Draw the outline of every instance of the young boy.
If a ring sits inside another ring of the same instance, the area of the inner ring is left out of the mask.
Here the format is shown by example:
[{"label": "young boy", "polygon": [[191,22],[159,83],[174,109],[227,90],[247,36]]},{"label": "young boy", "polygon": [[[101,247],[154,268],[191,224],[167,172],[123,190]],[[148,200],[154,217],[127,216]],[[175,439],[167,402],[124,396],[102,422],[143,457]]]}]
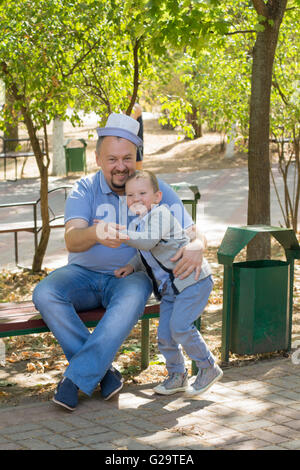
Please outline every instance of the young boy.
[{"label": "young boy", "polygon": [[[168,395],[185,390],[190,396],[201,394],[222,377],[223,373],[218,366],[201,335],[195,327],[194,322],[202,313],[206,305],[213,286],[210,267],[206,259],[203,260],[202,268],[199,280],[195,281],[195,272],[184,279],[175,278],[172,270],[175,264],[169,260],[182,247],[189,243],[189,239],[179,223],[166,206],[159,205],[162,195],[155,175],[146,171],[140,171],[129,177],[126,183],[127,204],[131,212],[139,216],[137,230],[129,230],[125,232],[130,238],[123,242],[138,249],[138,254],[125,266],[115,271],[116,277],[124,277],[140,269],[145,269],[152,280],[155,296],[161,300],[160,309],[160,318],[158,330],[158,344],[160,352],[164,355],[169,376],[165,381],[154,388],[156,393]],[[182,346],[190,358],[195,361],[199,370],[195,380],[191,386],[188,385],[188,376],[181,347]]]}]

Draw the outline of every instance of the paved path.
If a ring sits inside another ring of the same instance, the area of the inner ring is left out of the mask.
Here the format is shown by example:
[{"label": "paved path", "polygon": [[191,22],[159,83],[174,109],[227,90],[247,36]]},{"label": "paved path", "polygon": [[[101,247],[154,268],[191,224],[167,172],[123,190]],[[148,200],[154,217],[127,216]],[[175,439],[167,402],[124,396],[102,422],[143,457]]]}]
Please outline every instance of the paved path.
[{"label": "paved path", "polygon": [[107,402],[95,392],[92,398],[82,396],[77,411],[70,413],[51,402],[34,403],[16,407],[0,408],[0,449],[61,449],[150,450],[154,453],[160,450],[185,450],[226,449],[239,450],[300,449],[300,365],[294,365],[288,357],[241,367],[230,367],[224,370],[224,376],[212,389],[196,399],[190,399],[181,394],[165,397],[155,395],[149,385],[132,385],[124,388],[118,396]]}]

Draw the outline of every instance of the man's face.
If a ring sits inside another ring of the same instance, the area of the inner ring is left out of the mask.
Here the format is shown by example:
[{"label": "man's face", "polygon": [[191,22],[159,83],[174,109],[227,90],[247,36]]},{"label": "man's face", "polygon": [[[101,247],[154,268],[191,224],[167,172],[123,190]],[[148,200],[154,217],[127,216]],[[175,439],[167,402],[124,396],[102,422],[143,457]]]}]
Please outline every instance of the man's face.
[{"label": "man's face", "polygon": [[106,136],[101,143],[99,156],[96,153],[96,159],[97,163],[101,168],[105,178],[108,184],[113,191],[119,194],[124,194],[125,188],[125,184],[129,175],[133,174],[136,168],[136,146],[131,142],[126,139],[110,136]]}]

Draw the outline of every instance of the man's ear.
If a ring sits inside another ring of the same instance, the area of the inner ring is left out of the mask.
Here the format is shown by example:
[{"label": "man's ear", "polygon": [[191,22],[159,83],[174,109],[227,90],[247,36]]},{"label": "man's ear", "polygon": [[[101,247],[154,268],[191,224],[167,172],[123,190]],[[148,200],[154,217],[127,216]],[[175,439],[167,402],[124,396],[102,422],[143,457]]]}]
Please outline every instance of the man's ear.
[{"label": "man's ear", "polygon": [[95,159],[98,167],[101,167],[100,158],[99,154],[97,154],[96,150],[95,152]]}]

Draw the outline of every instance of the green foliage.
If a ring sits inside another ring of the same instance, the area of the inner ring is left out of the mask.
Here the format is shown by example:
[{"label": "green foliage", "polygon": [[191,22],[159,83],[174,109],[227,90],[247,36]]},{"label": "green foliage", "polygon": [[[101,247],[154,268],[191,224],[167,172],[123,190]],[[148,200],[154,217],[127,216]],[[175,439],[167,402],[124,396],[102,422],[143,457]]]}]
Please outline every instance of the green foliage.
[{"label": "green foliage", "polygon": [[193,130],[191,126],[186,121],[186,117],[188,113],[192,111],[191,105],[182,98],[178,97],[170,96],[162,96],[160,100],[161,104],[162,117],[158,120],[162,126],[170,126],[173,128],[180,126],[186,135],[191,138],[193,137]]},{"label": "green foliage", "polygon": [[[188,121],[188,113],[191,107],[197,110],[198,120],[206,123],[209,128],[217,130],[225,134],[237,123],[240,134],[246,139],[248,135],[250,85],[252,62],[252,53],[257,33],[265,30],[266,17],[257,14],[250,1],[237,2],[215,2],[214,6],[218,7],[222,3],[222,10],[209,11],[208,5],[212,2],[198,2],[198,11],[206,5],[206,11],[201,20],[209,19],[215,22],[209,34],[202,34],[196,48],[189,38],[185,37],[185,49],[180,52],[171,39],[166,56],[169,62],[159,66],[164,79],[160,81],[160,88],[165,94],[161,100],[163,104],[162,108],[165,114],[161,122],[165,124],[167,120],[174,125],[180,125],[185,133],[190,137],[191,127]],[[271,112],[271,121],[273,128],[291,126],[288,122],[299,122],[299,34],[297,24],[299,13],[298,2],[290,2],[290,8],[286,13],[281,29],[275,62]],[[176,6],[177,2],[162,2],[152,3],[159,12],[172,4]],[[178,88],[174,76],[182,83],[184,88]],[[269,19],[266,24],[273,26],[273,20]],[[176,83],[172,91],[170,88],[170,83]],[[163,82],[169,83],[162,89]],[[169,74],[169,81],[164,78]],[[284,103],[284,96],[289,105]]]},{"label": "green foliage", "polygon": [[273,72],[273,83],[271,101],[271,131],[276,137],[292,138],[294,131],[297,136],[300,131],[300,70],[299,47],[300,38],[298,26],[298,16],[299,11],[292,9],[287,12],[281,27],[280,31]]},{"label": "green foliage", "polygon": [[[65,117],[69,107],[76,112],[72,115],[75,123],[77,118],[76,110],[95,111],[103,121],[110,111],[126,111],[134,88],[134,48],[138,43],[139,89],[140,96],[160,98],[163,113],[162,122],[181,126],[186,135],[192,138],[193,130],[187,118],[192,109],[197,111],[198,122],[205,121],[209,127],[225,133],[237,122],[240,132],[246,137],[248,132],[248,109],[252,60],[252,50],[257,32],[265,28],[266,18],[256,13],[251,1],[234,2],[230,1],[225,3],[217,0],[81,0],[74,2],[67,0],[9,0],[0,4],[0,77],[8,89],[13,88],[16,99],[12,116],[18,115],[24,106],[28,110],[37,130],[57,116]],[[299,118],[297,86],[299,36],[296,22],[298,1],[293,1],[280,37],[274,77],[277,84],[272,95],[272,123],[287,120],[292,115],[292,122]],[[180,85],[175,91],[170,90],[170,83],[175,76]],[[283,93],[289,104],[288,111],[283,109]],[[2,112],[2,126],[7,119],[5,107]],[[272,20],[267,20],[268,24],[272,26]]]},{"label": "green foliage", "polygon": [[42,127],[45,122],[49,123],[54,116],[59,115],[64,117],[68,106],[73,104],[78,92],[71,79],[74,71],[78,65],[84,62],[89,54],[100,42],[98,36],[94,18],[102,15],[104,8],[103,3],[92,0],[88,0],[72,3],[66,0],[41,0],[25,1],[18,0],[5,2],[0,5],[0,28],[1,32],[0,51],[0,76],[5,84],[6,88],[12,90],[15,98],[15,111],[19,112],[26,107],[37,129]]}]

